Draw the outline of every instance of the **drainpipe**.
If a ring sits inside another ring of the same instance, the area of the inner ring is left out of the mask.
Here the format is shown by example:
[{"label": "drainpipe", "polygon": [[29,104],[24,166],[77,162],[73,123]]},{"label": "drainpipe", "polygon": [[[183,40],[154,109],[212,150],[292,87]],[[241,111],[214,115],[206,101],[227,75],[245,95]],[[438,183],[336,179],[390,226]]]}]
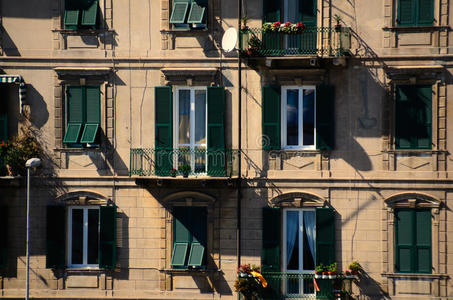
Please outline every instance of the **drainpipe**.
[{"label": "drainpipe", "polygon": [[[241,141],[242,137],[241,131],[242,129],[241,125],[242,113],[242,68],[242,62],[240,52],[238,48],[238,169],[239,171],[237,183],[237,230],[236,234],[237,242],[237,258],[238,268],[241,263],[241,200],[242,196],[241,191],[241,176],[242,178],[241,169],[241,162],[242,158],[241,154],[242,150],[242,145]],[[242,0],[238,0],[238,38],[242,37],[239,33],[241,29],[242,7]]]}]

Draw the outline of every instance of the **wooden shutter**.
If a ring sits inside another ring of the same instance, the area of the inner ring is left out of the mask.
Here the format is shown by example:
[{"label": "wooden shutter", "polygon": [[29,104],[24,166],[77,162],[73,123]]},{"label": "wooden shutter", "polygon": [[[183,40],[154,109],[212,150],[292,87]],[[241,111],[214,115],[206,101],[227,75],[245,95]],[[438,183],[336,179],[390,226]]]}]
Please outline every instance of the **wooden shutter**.
[{"label": "wooden shutter", "polygon": [[395,271],[405,273],[411,273],[415,271],[414,264],[414,251],[413,247],[414,227],[414,215],[413,210],[405,209],[399,209],[395,211]]},{"label": "wooden shutter", "polygon": [[191,23],[196,24],[200,24],[204,23],[204,17],[207,9],[207,5],[203,5],[205,4],[201,2],[203,1],[193,1],[191,5],[187,23]]},{"label": "wooden shutter", "polygon": [[411,86],[396,86],[395,95],[396,95],[395,108],[395,145],[396,149],[410,149],[412,146],[411,134],[412,130],[411,126],[412,118],[412,113],[411,109],[410,98],[406,95],[409,93],[415,93],[411,91]]},{"label": "wooden shutter", "polygon": [[4,206],[0,206],[0,269],[4,269],[7,268],[7,258],[8,234],[9,230],[8,223],[8,207]]},{"label": "wooden shutter", "polygon": [[99,264],[100,268],[110,269],[114,269],[116,266],[116,206],[100,206],[100,231],[99,244]]},{"label": "wooden shutter", "polygon": [[208,176],[226,176],[226,168],[224,128],[225,114],[225,87],[208,87],[207,90],[207,156]]},{"label": "wooden shutter", "polygon": [[432,228],[431,223],[431,210],[414,210],[415,218],[415,249],[415,272],[420,273],[432,273],[432,251],[431,247],[432,243],[431,236],[431,232]]},{"label": "wooden shutter", "polygon": [[335,262],[335,213],[333,209],[329,208],[317,208],[316,211],[316,265],[320,265],[321,263],[324,265],[329,265]]},{"label": "wooden shutter", "polygon": [[7,114],[0,114],[0,142],[4,141],[6,142],[8,138],[8,121]]},{"label": "wooden shutter", "polygon": [[67,123],[66,130],[63,142],[66,143],[76,143],[78,142],[81,129],[85,121],[85,107],[84,103],[85,91],[84,87],[80,86],[68,86],[66,91],[67,101]]},{"label": "wooden shutter", "polygon": [[94,27],[95,29],[97,24],[98,4],[98,0],[94,0],[89,6],[82,10],[81,25],[85,26],[89,26],[94,29]]},{"label": "wooden shutter", "polygon": [[65,267],[65,260],[66,238],[66,227],[65,206],[47,206],[46,227],[46,268],[61,269]]},{"label": "wooden shutter", "polygon": [[156,87],[155,90],[155,160],[155,166],[156,174],[162,176],[168,176],[173,166],[172,156],[173,146],[173,142],[172,125],[173,119],[172,117],[173,113],[172,94],[171,87]]},{"label": "wooden shutter", "polygon": [[418,0],[399,0],[398,4],[397,15],[398,13],[397,22],[400,27],[401,26],[415,26],[416,24],[416,1]]},{"label": "wooden shutter", "polygon": [[[262,271],[266,278],[266,272],[280,272],[281,270],[280,248],[281,238],[281,212],[280,208],[272,208],[266,207],[262,209],[262,258],[261,256]],[[281,293],[281,280],[272,281],[264,291],[263,299],[269,300],[274,299],[280,299]]]},{"label": "wooden shutter", "polygon": [[414,139],[414,148],[419,149],[432,149],[432,86],[428,85],[426,86],[418,86],[417,88],[416,103],[414,103],[416,109],[415,110],[416,127]]},{"label": "wooden shutter", "polygon": [[434,17],[434,1],[432,0],[419,0],[418,13],[418,25],[421,26],[431,26],[433,25]]},{"label": "wooden shutter", "polygon": [[298,21],[302,21],[306,26],[316,26],[317,12],[317,0],[298,0],[299,4]]},{"label": "wooden shutter", "polygon": [[100,86],[85,86],[86,96],[86,119],[82,135],[80,141],[82,143],[91,143],[95,142],[95,141],[100,123],[101,116],[100,101]]},{"label": "wooden shutter", "polygon": [[263,0],[263,22],[275,22],[280,21],[280,16],[281,4],[282,6],[281,0]]},{"label": "wooden shutter", "polygon": [[173,207],[173,248],[171,262],[172,266],[176,266],[181,267],[186,265],[187,255],[188,250],[191,242],[190,223],[190,218],[189,211],[190,207]]},{"label": "wooden shutter", "polygon": [[171,24],[181,24],[185,23],[187,13],[189,6],[190,0],[173,0],[173,6],[170,21]]},{"label": "wooden shutter", "polygon": [[335,141],[334,138],[334,121],[335,117],[334,112],[334,87],[329,85],[323,85],[317,86],[316,93],[316,148],[322,150],[333,150]]},{"label": "wooden shutter", "polygon": [[263,150],[280,150],[281,146],[281,90],[280,86],[263,86],[262,97],[262,140]]}]

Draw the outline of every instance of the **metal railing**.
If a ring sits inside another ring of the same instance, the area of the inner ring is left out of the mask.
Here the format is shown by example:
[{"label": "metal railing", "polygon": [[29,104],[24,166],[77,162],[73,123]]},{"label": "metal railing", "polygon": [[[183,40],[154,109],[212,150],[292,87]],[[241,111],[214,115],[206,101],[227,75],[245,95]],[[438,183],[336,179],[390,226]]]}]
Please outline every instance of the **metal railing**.
[{"label": "metal railing", "polygon": [[311,55],[316,56],[341,56],[349,52],[351,45],[351,35],[349,27],[313,27],[308,26],[299,32],[289,33],[270,31],[265,31],[261,28],[247,28],[239,32],[239,49],[243,55],[254,56],[281,56],[294,55],[307,56]]},{"label": "metal railing", "polygon": [[163,177],[194,176],[227,177],[237,176],[238,172],[238,165],[239,151],[231,149],[219,150],[207,150],[204,148],[132,148],[130,151],[130,176],[165,176]]}]

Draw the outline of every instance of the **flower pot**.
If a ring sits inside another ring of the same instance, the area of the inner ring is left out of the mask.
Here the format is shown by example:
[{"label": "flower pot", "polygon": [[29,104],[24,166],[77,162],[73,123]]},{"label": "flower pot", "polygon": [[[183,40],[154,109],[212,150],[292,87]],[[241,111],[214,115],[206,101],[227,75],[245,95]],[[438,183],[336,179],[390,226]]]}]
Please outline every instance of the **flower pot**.
[{"label": "flower pot", "polygon": [[336,277],[337,276],[333,274],[329,274],[328,277],[328,279],[335,279]]},{"label": "flower pot", "polygon": [[322,279],[328,279],[328,275],[327,272],[323,272],[322,275]]},{"label": "flower pot", "polygon": [[322,275],[320,274],[315,274],[314,278],[315,276],[315,279],[321,279],[322,277]]},{"label": "flower pot", "polygon": [[188,178],[189,174],[188,172],[183,172],[183,176],[184,178]]}]

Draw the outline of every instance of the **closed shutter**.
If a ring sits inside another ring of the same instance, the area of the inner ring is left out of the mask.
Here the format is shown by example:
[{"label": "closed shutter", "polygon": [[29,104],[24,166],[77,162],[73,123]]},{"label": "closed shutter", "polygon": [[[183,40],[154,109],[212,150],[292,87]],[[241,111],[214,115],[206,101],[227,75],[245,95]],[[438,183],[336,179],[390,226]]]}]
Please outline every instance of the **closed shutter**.
[{"label": "closed shutter", "polygon": [[8,138],[8,121],[7,114],[0,114],[0,142],[4,141],[6,142]]},{"label": "closed shutter", "polygon": [[8,224],[8,207],[4,206],[0,206],[0,269],[4,269],[7,268],[7,256],[8,236],[9,229]]},{"label": "closed shutter", "polygon": [[280,150],[281,146],[281,90],[280,86],[264,86],[262,93],[262,142],[263,150]]},{"label": "closed shutter", "polygon": [[320,265],[321,263],[324,265],[329,265],[335,262],[335,213],[333,209],[329,208],[317,208],[316,211],[316,265]]},{"label": "closed shutter", "polygon": [[431,244],[432,246],[431,233],[432,228],[431,225],[431,210],[415,210],[415,218],[416,222],[415,227],[416,231],[415,240],[415,257],[416,267],[415,272],[420,273],[432,273],[432,253]]},{"label": "closed shutter", "polygon": [[398,9],[397,11],[398,15],[397,22],[399,26],[416,26],[416,1],[418,0],[399,0],[398,5]]},{"label": "closed shutter", "polygon": [[85,109],[84,104],[84,96],[85,92],[84,87],[78,86],[68,86],[66,91],[67,101],[67,123],[66,130],[63,142],[66,143],[76,143],[78,142],[81,129],[85,121],[85,117],[84,113]]},{"label": "closed shutter", "polygon": [[94,0],[82,10],[81,25],[86,26],[88,26],[94,29],[95,29],[97,24],[98,4],[98,0]]},{"label": "closed shutter", "polygon": [[298,0],[298,6],[299,10],[298,15],[298,21],[302,21],[306,26],[316,26],[317,8],[317,0]]},{"label": "closed shutter", "polygon": [[61,269],[65,267],[66,229],[65,206],[47,206],[46,227],[46,268]]},{"label": "closed shutter", "polygon": [[417,103],[415,104],[416,108],[416,135],[414,139],[414,148],[421,149],[431,149],[432,145],[432,86],[419,86],[417,89]]},{"label": "closed shutter", "polygon": [[414,227],[414,217],[413,210],[405,209],[400,209],[395,211],[395,271],[405,273],[411,273],[415,271],[414,264],[414,249],[413,245]]},{"label": "closed shutter", "polygon": [[418,25],[421,26],[431,26],[433,25],[434,17],[434,0],[419,0],[418,15]]},{"label": "closed shutter", "polygon": [[77,1],[73,0],[65,0],[65,4],[64,21],[65,29],[77,29],[79,22],[79,7]]},{"label": "closed shutter", "polygon": [[335,117],[334,112],[334,87],[329,85],[324,85],[320,86],[317,86],[316,93],[316,148],[322,150],[333,150],[335,141],[334,138],[334,121]]},{"label": "closed shutter", "polygon": [[263,0],[263,22],[275,22],[280,21],[280,16],[281,4],[282,6],[281,0]]},{"label": "closed shutter", "polygon": [[116,266],[116,206],[100,206],[100,231],[99,244],[99,264],[100,268],[110,269],[114,269]]},{"label": "closed shutter", "polygon": [[85,86],[86,96],[86,123],[84,126],[83,132],[80,141],[82,143],[91,143],[95,142],[95,141],[100,123],[101,114],[100,109],[100,86]]},{"label": "closed shutter", "polygon": [[[281,270],[280,250],[281,236],[281,212],[280,208],[272,208],[266,207],[262,209],[262,256],[261,260],[263,274],[266,279],[266,272],[280,272]],[[277,280],[271,282],[264,291],[263,299],[269,300],[280,299],[281,293],[281,280]]]},{"label": "closed shutter", "polygon": [[225,110],[225,91],[224,87],[208,87],[207,90],[207,150],[208,176],[226,176],[226,167],[224,130]]},{"label": "closed shutter", "polygon": [[172,121],[172,94],[171,87],[156,87],[155,90],[155,159],[155,170],[157,175],[164,176],[168,176],[173,166],[172,155],[173,148]]}]

